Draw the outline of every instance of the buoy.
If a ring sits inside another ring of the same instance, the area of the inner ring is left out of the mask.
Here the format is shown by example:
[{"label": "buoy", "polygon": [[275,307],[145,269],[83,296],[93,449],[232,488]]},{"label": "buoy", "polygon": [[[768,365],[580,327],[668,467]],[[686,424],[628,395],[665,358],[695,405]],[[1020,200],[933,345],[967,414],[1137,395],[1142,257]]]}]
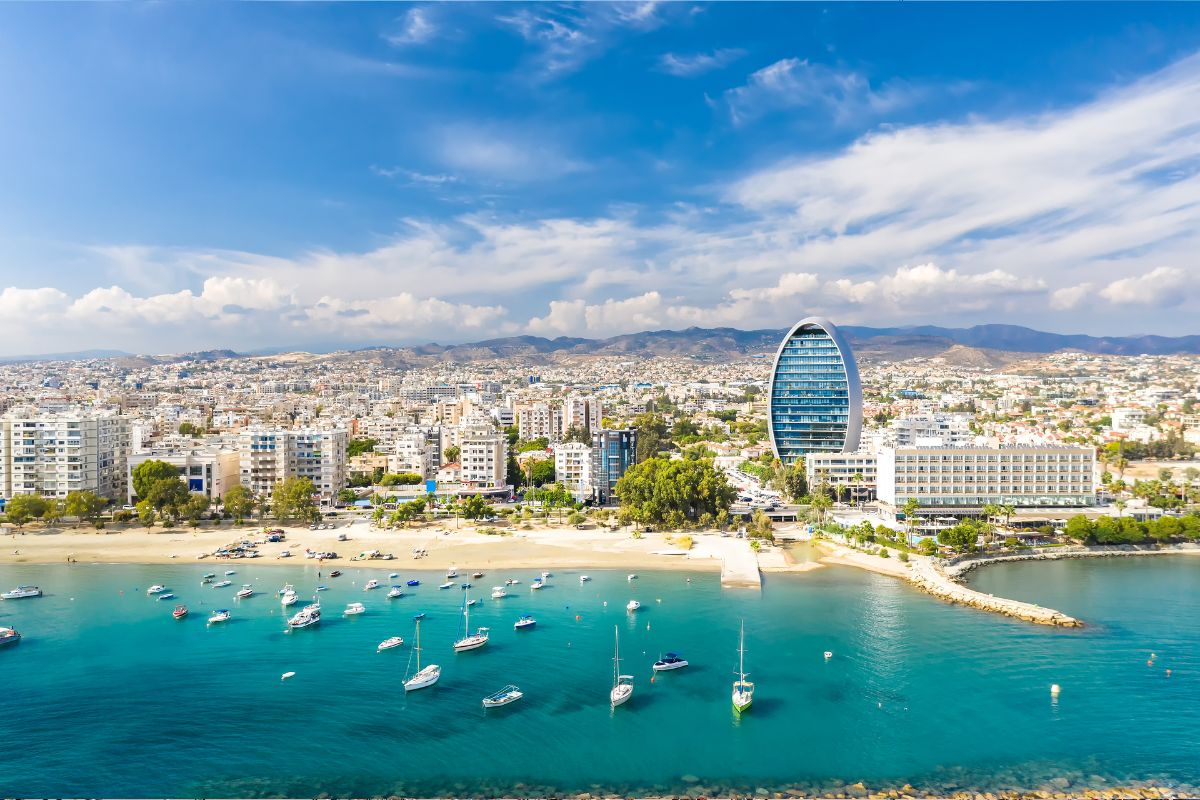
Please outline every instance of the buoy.
[{"label": "buoy", "polygon": [[1050,691],[1053,696],[1057,696],[1061,690],[1060,686],[1057,684],[1051,684]]},{"label": "buoy", "polygon": [[832,658],[833,654],[831,651],[824,651],[824,660],[828,660]]},{"label": "buoy", "polygon": [[661,604],[662,601],[661,598],[656,598],[656,602]]},{"label": "buoy", "polygon": [[284,672],[280,680],[286,680],[292,677],[296,674],[294,671]]},{"label": "buoy", "polygon": [[1170,669],[1166,669],[1166,677],[1168,677],[1168,679],[1171,675],[1171,671]]},{"label": "buoy", "polygon": [[607,601],[604,601],[603,604],[604,607],[607,607],[608,604]]},{"label": "buoy", "polygon": [[581,615],[576,614],[575,619],[576,621],[580,621],[581,619]]}]

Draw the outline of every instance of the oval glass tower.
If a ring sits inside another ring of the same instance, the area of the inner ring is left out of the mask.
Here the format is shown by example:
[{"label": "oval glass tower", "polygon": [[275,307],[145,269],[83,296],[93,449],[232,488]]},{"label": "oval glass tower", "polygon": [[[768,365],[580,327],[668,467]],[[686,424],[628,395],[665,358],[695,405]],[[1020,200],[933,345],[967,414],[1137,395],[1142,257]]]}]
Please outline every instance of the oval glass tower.
[{"label": "oval glass tower", "polygon": [[811,317],[798,322],[782,342],[775,358],[768,394],[769,434],[775,455],[785,464],[790,464],[810,452],[855,452],[858,448],[862,422],[862,397],[860,381],[854,358],[849,346],[835,326],[823,318]]}]

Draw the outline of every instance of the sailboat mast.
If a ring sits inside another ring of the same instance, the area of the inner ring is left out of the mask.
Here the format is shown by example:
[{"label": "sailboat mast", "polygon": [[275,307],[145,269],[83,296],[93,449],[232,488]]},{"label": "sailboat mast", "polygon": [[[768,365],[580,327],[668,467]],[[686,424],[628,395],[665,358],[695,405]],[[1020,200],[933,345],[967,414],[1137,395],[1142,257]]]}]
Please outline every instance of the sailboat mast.
[{"label": "sailboat mast", "polygon": [[464,589],[464,639],[469,635],[469,588]]},{"label": "sailboat mast", "polygon": [[618,626],[614,625],[614,688],[618,685],[619,681],[619,630]]},{"label": "sailboat mast", "polygon": [[420,672],[420,654],[421,650],[420,643],[420,621],[419,618],[416,622],[416,645],[415,649],[417,664],[417,672]]},{"label": "sailboat mast", "polygon": [[745,678],[744,665],[744,621],[742,619],[739,642],[739,679],[744,682]]}]

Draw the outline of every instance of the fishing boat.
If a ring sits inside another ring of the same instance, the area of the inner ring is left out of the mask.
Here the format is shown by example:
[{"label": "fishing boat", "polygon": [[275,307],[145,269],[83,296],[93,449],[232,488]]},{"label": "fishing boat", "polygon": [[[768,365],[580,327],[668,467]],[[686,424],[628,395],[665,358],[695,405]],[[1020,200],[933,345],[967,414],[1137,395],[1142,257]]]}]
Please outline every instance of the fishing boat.
[{"label": "fishing boat", "polygon": [[294,605],[298,600],[298,596],[294,589],[289,588],[282,596],[280,601],[282,606],[287,607]]},{"label": "fishing boat", "polygon": [[497,586],[492,588],[491,597],[493,599],[502,599],[508,596],[508,592],[503,588],[505,587]]},{"label": "fishing boat", "polygon": [[19,599],[42,596],[42,592],[39,587],[35,586],[22,585],[11,590],[0,594],[0,598],[8,600],[13,599]]},{"label": "fishing boat", "polygon": [[248,584],[244,584],[235,595],[235,599],[245,599],[251,597],[254,592],[252,586]]},{"label": "fishing boat", "polygon": [[591,580],[590,576],[586,575],[581,575],[579,578],[579,583],[583,583],[587,582]]},{"label": "fishing boat", "polygon": [[454,585],[454,581],[447,581],[439,586],[439,589],[444,590],[452,588]]},{"label": "fishing boat", "polygon": [[652,668],[655,671],[666,671],[678,669],[688,666],[688,661],[681,656],[669,651],[666,655],[653,663]]},{"label": "fishing boat", "polygon": [[375,589],[379,587],[379,581],[375,579],[370,579],[364,586],[364,591],[367,591]]},{"label": "fishing boat", "polygon": [[179,605],[175,607],[172,613],[173,618],[178,620],[182,619],[188,615],[188,610],[186,605]]},{"label": "fishing boat", "polygon": [[156,584],[149,587],[146,591],[147,595],[155,595],[160,594],[166,591],[166,586]]},{"label": "fishing boat", "polygon": [[464,637],[453,644],[454,652],[463,652],[480,648],[487,644],[489,632],[489,628],[484,627],[478,628],[475,634],[469,634],[469,607],[473,604],[464,593],[464,606],[463,610],[464,622]]},{"label": "fishing boat", "polygon": [[380,643],[377,648],[377,652],[382,652],[382,651],[398,647],[404,644],[402,637],[392,636]]},{"label": "fishing boat", "polygon": [[223,580],[212,584],[213,588],[221,588],[226,587],[232,585],[232,581],[228,580]]},{"label": "fishing boat", "polygon": [[343,613],[348,616],[353,615],[360,615],[365,612],[365,608],[363,604],[359,602],[352,602],[347,605]]},{"label": "fishing boat", "polygon": [[530,615],[523,615],[514,625],[514,630],[521,630],[530,629],[536,626],[536,620]]},{"label": "fishing boat", "polygon": [[175,598],[175,594],[171,592],[164,592],[166,593],[159,594],[156,599],[159,601],[167,600]]},{"label": "fishing boat", "polygon": [[539,579],[535,579],[530,585],[530,590],[541,590],[544,586],[543,582]]},{"label": "fishing boat", "polygon": [[613,685],[610,691],[610,706],[614,708],[627,702],[633,693],[633,676],[620,674],[619,643],[619,628],[614,625],[614,670]]},{"label": "fishing boat", "polygon": [[287,623],[290,628],[303,628],[320,623],[321,615],[321,606],[314,596],[314,602],[306,606],[290,618]]},{"label": "fishing boat", "polygon": [[419,618],[416,622],[416,641],[415,648],[417,672],[404,682],[405,692],[426,688],[435,684],[440,677],[440,666],[432,663],[421,669],[420,662],[421,647],[420,642],[420,621]]},{"label": "fishing boat", "polygon": [[231,616],[231,612],[226,609],[217,609],[207,620],[208,624],[212,624],[223,623],[229,620]]},{"label": "fishing boat", "polygon": [[0,647],[11,645],[18,643],[21,638],[21,634],[14,629],[5,627],[0,627]]},{"label": "fishing boat", "polygon": [[746,680],[747,674],[744,669],[744,620],[741,625],[738,651],[739,657],[738,680],[733,683],[732,702],[734,709],[739,713],[744,711],[750,707],[753,700],[754,684]]},{"label": "fishing boat", "polygon": [[403,596],[403,591],[399,585],[393,585],[388,592],[386,596],[390,599],[394,599],[399,598]]},{"label": "fishing boat", "polygon": [[406,585],[412,587],[416,587],[420,585],[420,581],[416,579],[411,579],[406,582]]},{"label": "fishing boat", "polygon": [[508,685],[499,691],[483,699],[482,704],[485,709],[501,707],[512,703],[522,698],[524,694],[514,685]]}]

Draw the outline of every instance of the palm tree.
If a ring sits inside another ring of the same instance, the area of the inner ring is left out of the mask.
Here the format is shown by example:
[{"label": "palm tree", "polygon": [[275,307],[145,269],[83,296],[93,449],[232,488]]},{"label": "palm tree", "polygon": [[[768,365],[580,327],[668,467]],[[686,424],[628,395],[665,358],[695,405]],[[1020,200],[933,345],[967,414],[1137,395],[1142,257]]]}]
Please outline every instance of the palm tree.
[{"label": "palm tree", "polygon": [[906,535],[906,543],[911,547],[912,539],[912,530],[916,521],[916,515],[920,506],[919,501],[915,498],[911,497],[907,499],[902,508],[905,517]]},{"label": "palm tree", "polygon": [[[856,489],[861,489],[861,486],[864,481],[864,477],[862,473],[856,473],[850,478]],[[861,495],[857,490],[855,493],[855,498],[861,505]]]},{"label": "palm tree", "polygon": [[1123,516],[1123,512],[1127,505],[1127,502],[1123,499],[1119,498],[1114,502],[1114,506],[1117,508],[1119,517]]}]

